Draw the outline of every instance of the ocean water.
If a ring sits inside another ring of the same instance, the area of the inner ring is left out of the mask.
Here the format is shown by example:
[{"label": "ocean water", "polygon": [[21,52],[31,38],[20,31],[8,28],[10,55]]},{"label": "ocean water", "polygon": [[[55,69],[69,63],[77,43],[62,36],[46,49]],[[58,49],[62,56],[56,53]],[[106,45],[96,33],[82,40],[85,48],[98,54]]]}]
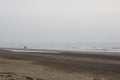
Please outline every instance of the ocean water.
[{"label": "ocean water", "polygon": [[107,44],[109,43],[0,43],[0,47],[3,48],[24,48],[24,46],[27,46],[27,48],[32,49],[42,49],[55,50],[59,50],[74,51],[90,51],[105,52],[120,52],[120,44],[118,43],[113,43],[115,44],[111,43]]}]

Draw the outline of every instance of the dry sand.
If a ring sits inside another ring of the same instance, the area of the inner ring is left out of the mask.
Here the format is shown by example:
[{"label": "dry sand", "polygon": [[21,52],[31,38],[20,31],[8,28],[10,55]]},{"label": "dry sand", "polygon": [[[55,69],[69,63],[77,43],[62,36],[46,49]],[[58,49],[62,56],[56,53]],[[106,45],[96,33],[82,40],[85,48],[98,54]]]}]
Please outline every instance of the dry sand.
[{"label": "dry sand", "polygon": [[[27,53],[21,52],[15,52],[3,50],[0,50],[0,80],[120,80],[120,56],[116,55],[108,55],[108,53],[107,52],[107,56],[102,53],[100,55],[100,53],[96,55],[96,52],[93,56],[93,53],[85,52],[73,53],[75,52],[63,52],[60,54],[55,54],[41,53],[25,52]],[[113,54],[115,53],[111,53],[109,54]],[[101,55],[103,56],[100,56]]]}]

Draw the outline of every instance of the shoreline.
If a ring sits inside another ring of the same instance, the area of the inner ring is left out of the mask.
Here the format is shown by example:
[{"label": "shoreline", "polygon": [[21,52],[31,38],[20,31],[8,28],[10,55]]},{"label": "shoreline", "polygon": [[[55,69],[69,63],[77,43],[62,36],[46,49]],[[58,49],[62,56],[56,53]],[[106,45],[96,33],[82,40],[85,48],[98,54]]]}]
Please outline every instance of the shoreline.
[{"label": "shoreline", "polygon": [[8,50],[6,49],[11,50],[24,50],[37,51],[42,51],[40,50],[45,51],[64,51],[77,52],[110,52],[108,53],[112,52],[116,53],[120,53],[120,51],[116,49],[117,50],[107,50],[101,49],[89,50],[90,49],[77,50],[78,49],[74,50],[62,49],[45,49],[31,48],[11,48],[7,47],[9,48],[6,48],[2,47],[4,48],[0,47],[0,49],[4,49]]},{"label": "shoreline", "polygon": [[60,50],[54,49],[56,50],[52,49],[34,49],[30,48],[26,49],[22,48],[0,48],[0,49],[5,50],[19,52],[43,52],[41,51],[49,53],[50,52],[61,52],[59,53],[63,52],[74,53],[82,53],[80,52],[85,53],[86,53],[90,54],[88,53],[93,54],[91,53],[95,54],[99,53],[97,54],[103,54],[103,52],[106,56],[106,54],[111,55],[115,55],[113,54],[118,55],[120,54],[120,51],[97,51],[83,50]]},{"label": "shoreline", "polygon": [[[8,51],[16,52],[17,53],[21,52],[22,53],[40,53],[53,54],[63,54],[63,53],[67,54],[65,53],[78,55],[82,53],[83,54],[87,55],[91,55],[104,56],[110,56],[113,57],[111,56],[115,57],[114,56],[118,58],[115,60],[120,59],[119,56],[120,56],[120,52],[98,52],[84,51],[73,51],[59,50],[53,50],[39,49],[30,49],[16,48],[0,48],[0,49]],[[110,61],[114,63],[119,63],[119,61],[116,62]]]}]

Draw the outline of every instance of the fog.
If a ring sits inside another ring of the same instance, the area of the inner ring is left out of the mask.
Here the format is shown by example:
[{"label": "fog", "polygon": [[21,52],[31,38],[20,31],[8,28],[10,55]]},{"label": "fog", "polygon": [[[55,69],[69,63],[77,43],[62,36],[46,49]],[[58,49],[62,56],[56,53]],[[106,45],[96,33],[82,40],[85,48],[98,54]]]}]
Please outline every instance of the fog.
[{"label": "fog", "polygon": [[109,42],[110,43],[115,43],[119,42],[120,44],[120,0],[0,0],[0,42],[3,43],[31,43],[37,43],[62,42],[72,42],[97,43],[103,42],[105,43]]}]

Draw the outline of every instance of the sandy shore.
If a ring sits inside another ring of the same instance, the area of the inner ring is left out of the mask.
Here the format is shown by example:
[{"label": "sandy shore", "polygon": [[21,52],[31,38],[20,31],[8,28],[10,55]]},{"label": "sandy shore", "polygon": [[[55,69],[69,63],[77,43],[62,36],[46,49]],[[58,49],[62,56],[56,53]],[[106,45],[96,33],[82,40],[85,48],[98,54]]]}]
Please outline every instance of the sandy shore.
[{"label": "sandy shore", "polygon": [[120,78],[120,58],[119,53],[109,53],[91,52],[66,52],[68,51],[63,52],[63,51],[58,54],[52,53],[33,52],[17,52],[5,50],[0,49],[0,80],[119,80]]}]

